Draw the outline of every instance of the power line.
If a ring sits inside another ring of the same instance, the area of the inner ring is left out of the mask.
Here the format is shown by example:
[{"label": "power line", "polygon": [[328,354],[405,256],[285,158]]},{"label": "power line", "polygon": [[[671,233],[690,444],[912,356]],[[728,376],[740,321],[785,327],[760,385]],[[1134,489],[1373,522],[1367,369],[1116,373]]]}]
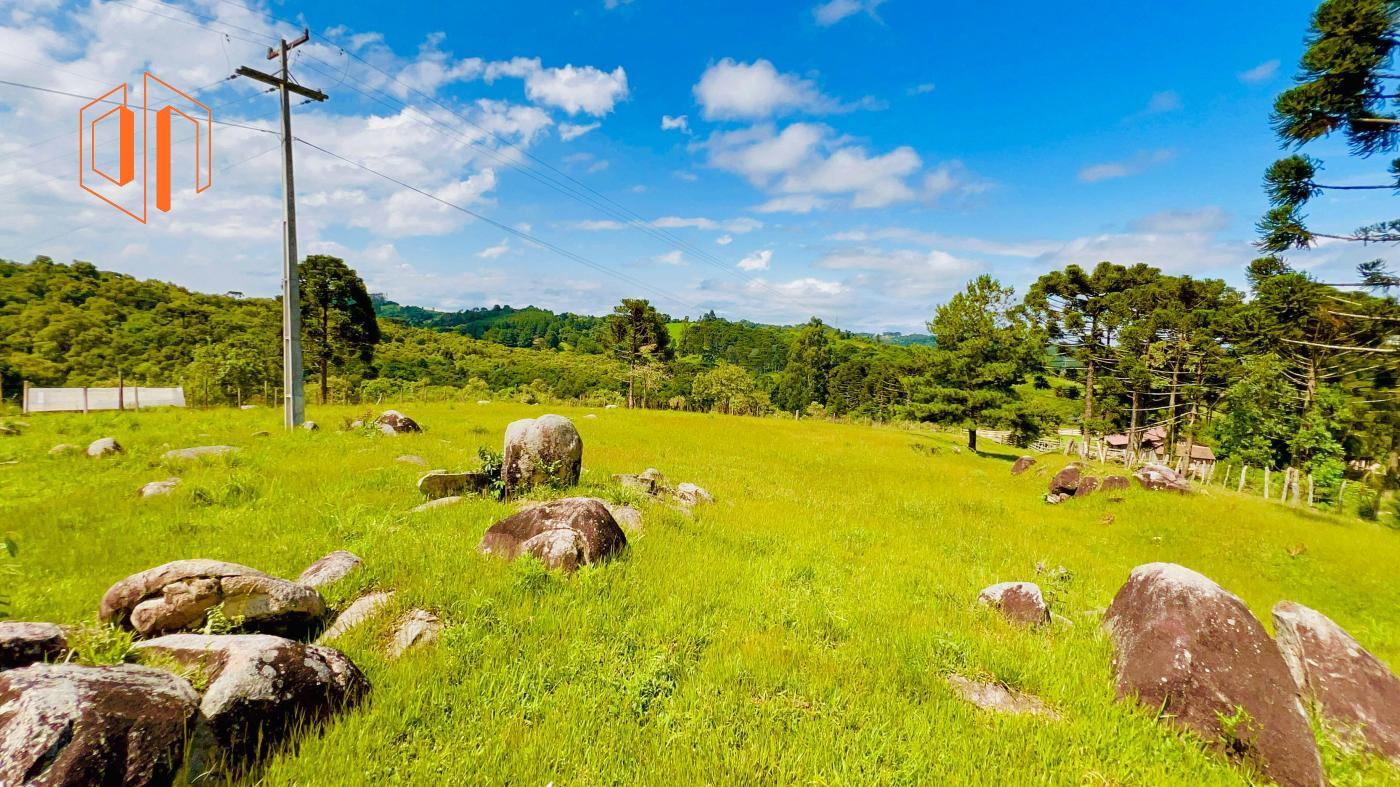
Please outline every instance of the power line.
[{"label": "power line", "polygon": [[372,174],[470,216],[528,242],[554,252],[565,258],[616,278],[683,306],[693,309],[697,307],[680,297],[659,289],[595,262],[583,256],[465,207],[449,201],[418,187],[359,162],[329,150],[301,137],[296,140],[320,152]]},{"label": "power line", "polygon": [[[574,185],[570,186],[543,174],[533,172],[520,162],[503,158],[497,152],[462,136],[468,144],[484,151],[503,163],[562,193],[682,251],[687,251],[701,261],[743,281],[764,290],[779,300],[806,307],[815,305],[794,299],[758,279],[745,275],[726,262],[653,224],[625,206],[557,168],[488,128],[482,126],[436,98],[407,83],[338,43],[340,52],[376,71],[394,83],[423,98],[506,147]],[[220,1],[283,23],[287,21],[260,10],[226,0]],[[312,55],[304,56],[330,68],[328,63]],[[412,106],[405,101],[389,97],[407,109]],[[367,95],[362,91],[350,86],[356,92]],[[213,16],[204,18],[219,21]]]}]

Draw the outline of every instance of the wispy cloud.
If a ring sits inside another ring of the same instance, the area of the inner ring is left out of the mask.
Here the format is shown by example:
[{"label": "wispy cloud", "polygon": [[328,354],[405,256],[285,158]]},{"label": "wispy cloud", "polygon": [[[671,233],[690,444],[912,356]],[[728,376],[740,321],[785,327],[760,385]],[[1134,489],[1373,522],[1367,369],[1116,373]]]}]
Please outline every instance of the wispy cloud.
[{"label": "wispy cloud", "polygon": [[877,9],[885,0],[829,0],[814,7],[812,13],[817,24],[823,26],[830,26],[858,13],[863,12],[878,20]]},{"label": "wispy cloud", "polygon": [[1144,151],[1127,160],[1105,162],[1087,166],[1079,171],[1078,178],[1081,182],[1090,183],[1126,177],[1138,174],[1153,166],[1166,162],[1175,157],[1175,151],[1167,148],[1150,151]]},{"label": "wispy cloud", "polygon": [[1264,62],[1237,75],[1240,81],[1249,84],[1261,83],[1269,80],[1276,76],[1280,66],[1280,60],[1273,59]]}]

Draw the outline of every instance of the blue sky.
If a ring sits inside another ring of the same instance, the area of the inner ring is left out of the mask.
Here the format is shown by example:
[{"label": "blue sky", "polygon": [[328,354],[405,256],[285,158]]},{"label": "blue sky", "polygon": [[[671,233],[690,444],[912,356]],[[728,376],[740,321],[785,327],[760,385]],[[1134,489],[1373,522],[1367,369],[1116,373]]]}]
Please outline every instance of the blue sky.
[{"label": "blue sky", "polygon": [[[1046,268],[1105,259],[1242,282],[1263,200],[1260,174],[1280,152],[1268,125],[1268,108],[1294,72],[1313,2],[1130,4],[929,4],[908,0],[769,3],[592,0],[496,3],[368,3],[126,0],[105,3],[10,0],[0,12],[0,79],[90,95],[148,69],[181,86],[208,85],[241,63],[266,68],[261,47],[302,20],[314,34],[292,67],[299,80],[329,92],[331,102],[296,107],[296,135],[589,260],[591,268],[301,145],[297,150],[302,250],[343,255],[375,289],[403,302],[443,308],[506,303],[601,313],[620,297],[643,295],[676,316],[712,309],[731,317],[792,323],[814,314],[847,329],[914,331],[971,276],[987,271],[1021,290]],[[208,290],[270,295],[278,290],[279,165],[272,133],[217,127],[214,189],[176,195],[176,209],[143,227],[113,212],[74,186],[72,118],[82,100],[0,85],[0,255],[24,260],[40,252]],[[272,130],[276,101],[241,79],[201,92],[221,120]],[[1342,230],[1391,217],[1385,194],[1321,199],[1309,207],[1318,229]],[[1328,182],[1375,183],[1385,163],[1349,160],[1329,141],[1307,151],[1326,160]],[[1329,278],[1378,253],[1333,244],[1296,256],[1295,262]],[[619,227],[616,217],[539,182],[555,180],[639,218],[646,228]]]}]

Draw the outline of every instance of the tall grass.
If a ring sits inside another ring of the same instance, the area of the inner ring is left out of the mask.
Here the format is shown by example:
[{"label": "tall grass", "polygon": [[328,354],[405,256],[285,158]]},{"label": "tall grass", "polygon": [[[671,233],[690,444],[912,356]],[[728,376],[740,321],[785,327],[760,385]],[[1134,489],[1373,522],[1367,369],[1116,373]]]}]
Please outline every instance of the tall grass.
[{"label": "tall grass", "polygon": [[[581,493],[625,499],[609,476],[651,467],[708,488],[719,501],[688,516],[642,500],[646,528],[621,558],[565,579],[527,562],[509,564],[475,553],[482,532],[512,509],[489,499],[412,515],[420,467],[394,461],[399,454],[419,454],[432,467],[475,468],[479,447],[497,448],[506,422],[542,412],[524,405],[405,404],[428,431],[394,438],[331,431],[352,409],[312,408],[324,431],[282,434],[276,411],[181,411],[34,417],[18,437],[0,437],[0,497],[0,522],[19,542],[23,573],[2,579],[16,619],[91,621],[104,589],[130,573],[179,557],[217,557],[290,577],[331,549],[349,549],[365,558],[367,569],[326,592],[336,606],[373,587],[398,589],[392,610],[338,642],[375,684],[370,701],[277,756],[260,776],[266,784],[505,783],[703,783],[1244,784],[1249,777],[1112,694],[1111,652],[1096,618],[1136,564],[1165,559],[1199,570],[1242,597],[1267,624],[1269,607],[1285,597],[1314,607],[1337,620],[1382,659],[1400,666],[1400,534],[1376,524],[1298,511],[1220,490],[1185,498],[1133,490],[1046,506],[1041,500],[1048,474],[1066,460],[1052,455],[1023,477],[1010,477],[1008,456],[956,453],[954,439],[909,430],[679,413],[557,408],[574,419],[586,443]],[[1013,628],[974,603],[979,588],[1001,580],[1037,580],[1070,623],[1032,632]],[[1041,697],[1060,713],[1060,721],[1002,717],[971,708],[953,695],[943,678],[950,673],[997,680]],[[413,605],[435,610],[448,626],[439,644],[390,663],[382,654],[394,620]],[[1400,780],[1395,769],[1330,747],[1326,757],[1336,783]],[[112,435],[128,449],[117,459],[50,458],[48,448]],[[172,466],[160,462],[164,449],[204,444],[240,445],[234,456]],[[140,485],[175,473],[184,482],[167,498],[137,499]]]}]

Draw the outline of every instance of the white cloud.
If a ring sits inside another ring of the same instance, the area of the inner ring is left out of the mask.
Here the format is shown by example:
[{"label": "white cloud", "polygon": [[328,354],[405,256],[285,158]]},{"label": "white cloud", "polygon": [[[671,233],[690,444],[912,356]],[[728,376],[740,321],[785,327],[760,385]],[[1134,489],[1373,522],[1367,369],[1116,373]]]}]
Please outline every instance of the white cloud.
[{"label": "white cloud", "polygon": [[592,163],[587,169],[587,173],[596,173],[605,170],[610,166],[610,162],[607,160],[599,160]]},{"label": "white cloud", "polygon": [[498,61],[487,64],[483,71],[484,79],[489,83],[504,77],[522,78],[525,82],[526,96],[535,102],[561,109],[572,115],[583,113],[599,117],[610,113],[618,102],[627,98],[629,93],[626,73],[621,66],[609,72],[590,66],[577,67],[571,64],[560,67],[543,68],[540,58],[516,57],[509,61]]},{"label": "white cloud", "polygon": [[486,248],[478,252],[475,256],[485,259],[495,259],[507,253],[510,249],[508,241],[503,239],[500,243]]},{"label": "white cloud", "polygon": [[1155,213],[1137,220],[1130,225],[1135,232],[1158,234],[1163,233],[1212,233],[1226,229],[1230,222],[1229,215],[1219,207],[1212,206],[1194,210],[1172,210]]},{"label": "white cloud", "polygon": [[663,115],[660,126],[662,130],[678,130],[685,134],[690,134],[687,116],[681,115],[674,117],[667,115]]},{"label": "white cloud", "polygon": [[823,95],[812,81],[792,74],[779,73],[770,61],[761,58],[751,63],[742,63],[726,57],[706,69],[693,91],[706,119],[761,119],[794,112],[827,113],[848,109],[835,100]]},{"label": "white cloud", "polygon": [[684,265],[685,261],[680,250],[674,250],[669,252],[653,257],[653,261],[663,264],[675,266],[680,265]]},{"label": "white cloud", "polygon": [[1147,105],[1141,114],[1155,114],[1169,112],[1181,109],[1183,105],[1179,94],[1175,91],[1169,90],[1155,93],[1150,98]]},{"label": "white cloud", "polygon": [[602,123],[595,122],[588,124],[579,124],[563,123],[559,124],[559,135],[563,141],[570,141],[599,128]]},{"label": "white cloud", "polygon": [[716,244],[723,246],[726,246],[733,242],[733,235],[725,234],[720,236],[715,240]]},{"label": "white cloud", "polygon": [[876,18],[876,11],[885,0],[829,0],[816,6],[813,10],[813,16],[818,25],[825,26],[830,26],[848,17],[863,11],[871,16]]},{"label": "white cloud", "polygon": [[906,92],[910,95],[923,95],[932,92],[936,89],[935,83],[930,82],[928,83],[923,83],[910,87]]},{"label": "white cloud", "polygon": [[686,171],[677,171],[673,174],[680,180],[688,182],[695,182],[698,180],[698,176],[694,173]]},{"label": "white cloud", "polygon": [[[923,161],[911,146],[902,146],[885,153],[872,153],[823,124],[795,122],[778,131],[770,123],[730,132],[718,132],[693,148],[706,150],[710,166],[744,176],[751,184],[770,193],[770,198],[754,209],[763,213],[781,212],[804,213],[842,203],[854,208],[876,208],[914,200],[920,195],[910,181],[922,171]],[[947,162],[925,175],[921,188],[929,202],[951,193],[975,193],[986,189],[988,184],[973,177],[958,162]]]},{"label": "white cloud", "polygon": [[1249,84],[1265,82],[1273,78],[1277,74],[1280,64],[1280,60],[1274,59],[1264,62],[1237,75],[1240,81]]},{"label": "white cloud", "polygon": [[832,205],[830,200],[809,194],[801,195],[792,195],[774,198],[755,206],[754,210],[761,213],[787,213],[804,214],[824,209]]},{"label": "white cloud", "polygon": [[770,266],[770,262],[773,255],[773,250],[760,250],[741,259],[737,264],[737,268],[744,271],[767,270]]},{"label": "white cloud", "polygon": [[1143,151],[1130,160],[1106,162],[1087,166],[1080,170],[1078,178],[1081,182],[1090,183],[1136,175],[1153,166],[1170,160],[1175,157],[1175,152],[1169,149],[1159,149],[1152,151]]}]

